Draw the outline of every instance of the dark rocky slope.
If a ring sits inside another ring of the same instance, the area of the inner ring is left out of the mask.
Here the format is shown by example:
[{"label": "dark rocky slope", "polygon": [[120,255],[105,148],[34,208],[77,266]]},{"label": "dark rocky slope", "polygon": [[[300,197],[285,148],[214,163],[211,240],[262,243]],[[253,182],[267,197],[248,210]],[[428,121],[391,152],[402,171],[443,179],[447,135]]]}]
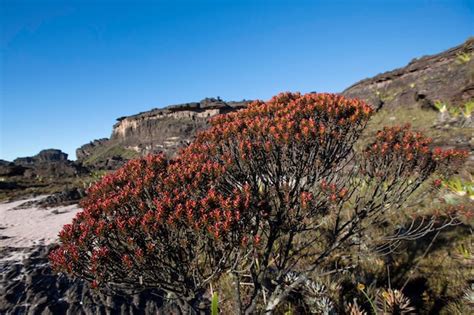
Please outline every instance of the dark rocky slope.
[{"label": "dark rocky slope", "polygon": [[49,149],[40,151],[36,156],[18,158],[11,162],[0,160],[0,176],[22,176],[27,178],[44,177],[68,177],[82,174],[87,171],[79,164],[69,160],[67,154],[57,149]]},{"label": "dark rocky slope", "polygon": [[[448,148],[456,148],[470,151],[470,156],[465,166],[465,172],[469,174],[474,166],[474,122],[473,117],[466,117],[459,112],[456,116],[446,113],[440,114],[434,105],[437,101],[447,104],[451,109],[463,107],[466,102],[474,99],[474,38],[470,38],[463,44],[434,55],[413,59],[407,66],[380,74],[372,78],[361,80],[343,91],[342,95],[363,99],[379,110],[384,109],[370,122],[374,130],[379,128],[383,125],[410,123],[414,128],[433,138],[433,145]],[[369,132],[367,136],[371,136],[374,134]]]},{"label": "dark rocky slope", "polygon": [[392,108],[405,107],[419,107],[431,108],[436,100],[458,104],[474,98],[474,38],[470,38],[463,44],[434,55],[413,59],[407,66],[380,74],[374,77],[357,82],[342,92],[345,96],[364,99],[376,107],[388,107]]}]

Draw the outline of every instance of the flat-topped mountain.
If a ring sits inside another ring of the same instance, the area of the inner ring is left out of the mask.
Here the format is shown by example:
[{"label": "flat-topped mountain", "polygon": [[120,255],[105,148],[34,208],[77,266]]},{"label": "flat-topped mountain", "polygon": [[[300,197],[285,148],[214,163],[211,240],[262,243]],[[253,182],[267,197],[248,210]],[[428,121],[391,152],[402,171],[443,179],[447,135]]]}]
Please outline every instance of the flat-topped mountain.
[{"label": "flat-topped mountain", "polygon": [[68,202],[76,203],[82,196],[82,187],[78,187],[78,179],[88,175],[91,172],[79,162],[68,160],[68,154],[56,149],[46,149],[33,156],[17,158],[12,162],[0,160],[0,200],[16,199],[23,196],[32,195],[57,193],[59,194],[48,200],[49,204]]},{"label": "flat-topped mountain", "polygon": [[218,98],[206,98],[201,101],[169,106],[162,109],[154,109],[134,115],[118,118],[111,135],[110,139],[95,140],[77,149],[76,153],[78,160],[85,164],[99,168],[112,169],[122,164],[125,159],[150,153],[163,152],[171,156],[176,152],[178,148],[190,142],[197,131],[206,127],[208,118],[220,114],[224,114],[244,107],[250,102],[245,100],[238,102],[226,102]]}]

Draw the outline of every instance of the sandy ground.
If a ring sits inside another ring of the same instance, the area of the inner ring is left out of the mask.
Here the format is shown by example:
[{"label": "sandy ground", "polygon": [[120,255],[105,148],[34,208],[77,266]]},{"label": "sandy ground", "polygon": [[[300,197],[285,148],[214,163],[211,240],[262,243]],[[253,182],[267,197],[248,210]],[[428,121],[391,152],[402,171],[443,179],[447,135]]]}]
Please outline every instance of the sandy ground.
[{"label": "sandy ground", "polygon": [[23,203],[44,198],[47,196],[35,197],[37,198],[28,199],[7,203],[0,203],[0,250],[9,247],[20,248],[31,247],[37,245],[47,245],[55,242],[58,238],[58,234],[64,224],[70,223],[80,209],[77,205],[50,208],[46,209],[35,207],[31,207],[24,209],[14,209]]}]

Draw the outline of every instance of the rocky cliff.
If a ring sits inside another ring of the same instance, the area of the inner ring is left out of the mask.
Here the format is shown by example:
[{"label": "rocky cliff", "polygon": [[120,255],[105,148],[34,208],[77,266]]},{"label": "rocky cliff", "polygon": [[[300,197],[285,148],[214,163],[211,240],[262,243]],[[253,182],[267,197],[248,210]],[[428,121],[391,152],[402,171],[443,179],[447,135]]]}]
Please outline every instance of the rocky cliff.
[{"label": "rocky cliff", "polygon": [[113,127],[113,131],[110,139],[104,139],[96,140],[77,149],[76,154],[79,161],[97,168],[113,169],[122,164],[126,159],[140,155],[151,153],[163,152],[171,156],[176,152],[178,148],[190,142],[197,131],[206,127],[208,119],[213,116],[230,112],[245,107],[249,102],[244,100],[240,102],[225,102],[218,98],[207,98],[203,101],[169,106],[162,109],[156,109],[130,116],[118,118],[118,122]]},{"label": "rocky cliff", "polygon": [[470,38],[465,43],[438,54],[413,59],[407,66],[380,74],[372,78],[359,81],[342,92],[346,96],[359,98],[367,101],[376,107],[388,107],[392,108],[403,107],[414,107],[418,106],[426,108],[432,107],[435,101],[447,102],[453,104],[459,104],[468,100],[474,98],[474,38]]}]

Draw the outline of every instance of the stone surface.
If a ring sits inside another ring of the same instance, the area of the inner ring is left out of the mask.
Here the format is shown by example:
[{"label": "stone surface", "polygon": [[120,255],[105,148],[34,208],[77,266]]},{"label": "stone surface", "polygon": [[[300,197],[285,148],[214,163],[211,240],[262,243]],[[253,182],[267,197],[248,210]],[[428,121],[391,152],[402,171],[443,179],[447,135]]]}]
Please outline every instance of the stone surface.
[{"label": "stone surface", "polygon": [[73,188],[67,188],[62,191],[54,193],[42,199],[30,201],[21,204],[14,209],[23,209],[31,207],[47,208],[72,205],[78,204],[81,199],[85,197],[86,193],[84,189],[75,187]]},{"label": "stone surface", "polygon": [[[382,107],[395,108],[401,106],[418,106],[426,108],[431,108],[434,102],[438,100],[454,104],[460,104],[474,97],[474,37],[463,44],[438,54],[427,56],[413,60],[405,67],[383,73],[371,78],[359,81],[342,92],[346,96],[359,98],[365,100],[377,108]],[[470,61],[463,61],[460,55],[470,56]]]},{"label": "stone surface", "polygon": [[83,160],[92,154],[97,147],[105,145],[109,140],[110,139],[104,138],[100,139],[94,140],[89,143],[84,145],[77,149],[76,150],[76,154],[77,160]]},{"label": "stone surface", "polygon": [[60,150],[52,149],[40,151],[36,156],[18,158],[11,162],[0,160],[0,200],[11,200],[28,195],[33,195],[45,193],[49,194],[55,192],[66,189],[71,185],[78,185],[77,178],[88,175],[91,171],[79,162],[71,161],[67,159],[68,155]]},{"label": "stone surface", "polygon": [[[170,307],[163,307],[162,293],[153,289],[134,294],[115,294],[109,291],[100,292],[93,290],[81,280],[68,278],[63,275],[53,273],[48,262],[47,255],[51,246],[37,246],[30,249],[22,249],[2,248],[0,252],[0,270],[2,275],[0,279],[0,314],[109,314],[170,314]],[[3,258],[21,250],[27,255],[22,261],[10,260]]]},{"label": "stone surface", "polygon": [[25,169],[26,168],[20,165],[17,165],[14,163],[3,160],[0,160],[0,176],[20,176],[24,174]]},{"label": "stone surface", "polygon": [[40,151],[36,156],[30,157],[18,158],[13,161],[14,164],[19,165],[24,165],[26,166],[35,164],[40,163],[54,162],[67,161],[67,159],[68,155],[60,150],[56,149],[48,149]]},{"label": "stone surface", "polygon": [[83,166],[67,159],[68,155],[60,150],[54,149],[46,149],[48,150],[43,150],[36,155],[31,157],[23,157],[15,159],[12,163],[6,164],[5,161],[0,165],[0,173],[4,176],[23,176],[28,178],[43,177],[69,177],[86,173],[88,172]]}]

